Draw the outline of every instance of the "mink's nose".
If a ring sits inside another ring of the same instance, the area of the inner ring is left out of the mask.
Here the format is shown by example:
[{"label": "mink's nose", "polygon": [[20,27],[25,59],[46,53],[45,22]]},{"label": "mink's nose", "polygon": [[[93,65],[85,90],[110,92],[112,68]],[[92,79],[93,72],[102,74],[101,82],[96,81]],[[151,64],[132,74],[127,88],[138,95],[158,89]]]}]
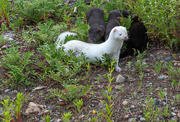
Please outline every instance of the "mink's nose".
[{"label": "mink's nose", "polygon": [[127,38],[127,36],[124,36],[125,41]]}]

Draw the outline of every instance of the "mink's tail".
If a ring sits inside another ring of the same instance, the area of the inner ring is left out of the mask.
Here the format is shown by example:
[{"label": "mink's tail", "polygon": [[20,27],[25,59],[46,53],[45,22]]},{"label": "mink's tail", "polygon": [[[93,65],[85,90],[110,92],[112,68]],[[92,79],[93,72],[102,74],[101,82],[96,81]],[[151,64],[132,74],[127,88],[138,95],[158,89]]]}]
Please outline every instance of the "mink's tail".
[{"label": "mink's tail", "polygon": [[61,33],[58,37],[55,43],[56,45],[56,50],[57,50],[62,46],[60,45],[64,44],[64,42],[67,36],[72,36],[70,35],[74,36],[78,36],[76,35],[78,34],[70,32],[66,31],[66,32]]}]

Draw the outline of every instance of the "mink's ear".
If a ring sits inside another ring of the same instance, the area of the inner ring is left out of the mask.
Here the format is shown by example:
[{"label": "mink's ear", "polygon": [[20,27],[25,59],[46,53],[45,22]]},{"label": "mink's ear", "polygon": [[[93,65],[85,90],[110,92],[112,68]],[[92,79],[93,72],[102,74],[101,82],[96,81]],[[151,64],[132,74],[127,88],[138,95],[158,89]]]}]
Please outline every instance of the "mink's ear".
[{"label": "mink's ear", "polygon": [[114,29],[113,32],[116,32],[116,29]]}]

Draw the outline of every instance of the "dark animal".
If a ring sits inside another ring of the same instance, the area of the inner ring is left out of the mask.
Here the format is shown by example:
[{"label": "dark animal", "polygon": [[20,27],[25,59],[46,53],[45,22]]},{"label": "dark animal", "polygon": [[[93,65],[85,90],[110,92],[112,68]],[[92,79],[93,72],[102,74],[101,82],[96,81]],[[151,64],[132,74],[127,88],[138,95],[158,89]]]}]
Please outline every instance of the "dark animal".
[{"label": "dark animal", "polygon": [[126,50],[121,52],[120,57],[121,58],[125,57],[129,55],[133,55],[134,53],[134,49],[136,50],[136,54],[134,55],[137,55],[137,51],[138,49],[141,53],[145,47],[146,49],[146,46],[148,42],[147,30],[144,25],[141,21],[139,17],[138,16],[134,16],[136,17],[132,18],[132,22],[130,27],[129,30],[129,40],[125,42],[127,42],[127,48]]},{"label": "dark animal", "polygon": [[86,12],[86,17],[88,24],[89,22],[90,29],[88,31],[88,42],[93,43],[94,43],[101,39],[103,41],[104,41],[105,27],[104,15],[104,11],[101,9],[97,8],[94,8],[90,9],[90,10]]},{"label": "dark animal", "polygon": [[131,15],[128,11],[124,10],[123,11],[121,10],[113,10],[109,12],[108,21],[106,27],[105,41],[106,40],[107,40],[109,36],[109,34],[113,27],[118,26],[120,25],[121,21],[121,16],[128,18],[129,14],[131,17]]}]

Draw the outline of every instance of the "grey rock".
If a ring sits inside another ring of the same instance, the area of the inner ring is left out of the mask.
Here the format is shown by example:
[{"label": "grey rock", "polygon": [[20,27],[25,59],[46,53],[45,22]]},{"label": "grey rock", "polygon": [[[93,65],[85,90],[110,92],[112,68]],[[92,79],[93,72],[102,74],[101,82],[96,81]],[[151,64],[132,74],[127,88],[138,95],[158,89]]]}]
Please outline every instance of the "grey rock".
[{"label": "grey rock", "polygon": [[119,83],[121,83],[125,81],[125,78],[121,75],[119,74],[116,78],[116,82]]},{"label": "grey rock", "polygon": [[9,92],[11,90],[7,89],[6,88],[5,92]]},{"label": "grey rock", "polygon": [[165,58],[165,61],[169,61],[173,60],[173,57],[169,57]]},{"label": "grey rock", "polygon": [[116,85],[115,88],[117,90],[118,90],[122,87],[120,85]]},{"label": "grey rock", "polygon": [[141,122],[145,122],[147,120],[143,117],[141,117],[140,120]]},{"label": "grey rock", "polygon": [[166,75],[162,75],[157,77],[159,78],[157,79],[163,80],[168,78],[168,76]]},{"label": "grey rock", "polygon": [[171,110],[175,110],[175,107],[171,107]]},{"label": "grey rock", "polygon": [[176,116],[176,113],[172,112],[170,113],[174,116]]},{"label": "grey rock", "polygon": [[158,99],[156,98],[155,97],[153,105],[158,105],[159,103]]},{"label": "grey rock", "polygon": [[2,116],[3,115],[2,110],[2,108],[0,108],[0,116]]}]

